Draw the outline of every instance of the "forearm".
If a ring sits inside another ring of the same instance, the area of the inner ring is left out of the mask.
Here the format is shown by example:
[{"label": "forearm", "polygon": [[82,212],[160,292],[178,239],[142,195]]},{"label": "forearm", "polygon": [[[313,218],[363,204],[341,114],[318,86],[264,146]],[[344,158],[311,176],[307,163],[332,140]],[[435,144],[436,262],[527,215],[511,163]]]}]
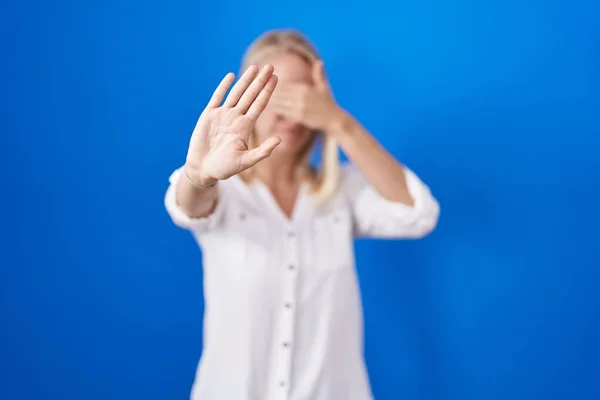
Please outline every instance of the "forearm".
[{"label": "forearm", "polygon": [[177,205],[191,218],[199,218],[206,217],[213,212],[218,200],[218,185],[211,187],[200,187],[196,185],[189,179],[184,170],[181,175],[176,187],[176,192],[175,196]]},{"label": "forearm", "polygon": [[405,169],[356,119],[346,112],[340,112],[339,116],[334,119],[331,126],[326,133],[334,135],[337,139],[342,149],[348,157],[361,172],[370,185],[383,197],[389,201],[398,202],[413,206],[414,201],[407,187]]}]

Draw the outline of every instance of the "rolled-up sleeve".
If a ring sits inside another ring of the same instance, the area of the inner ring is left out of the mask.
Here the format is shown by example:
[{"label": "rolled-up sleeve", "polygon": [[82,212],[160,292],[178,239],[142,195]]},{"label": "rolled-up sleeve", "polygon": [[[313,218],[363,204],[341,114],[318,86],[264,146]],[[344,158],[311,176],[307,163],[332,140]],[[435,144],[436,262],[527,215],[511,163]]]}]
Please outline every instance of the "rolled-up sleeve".
[{"label": "rolled-up sleeve", "polygon": [[367,182],[357,168],[350,164],[342,166],[341,189],[349,200],[353,211],[355,237],[403,238],[421,238],[427,235],[436,227],[440,212],[440,207],[438,202],[433,196],[428,186],[411,170],[405,167],[406,181],[410,193],[414,200],[414,206],[407,205],[403,203],[390,201],[384,198],[373,188]]},{"label": "rolled-up sleeve", "polygon": [[201,233],[213,229],[219,224],[223,217],[226,199],[220,192],[219,197],[216,207],[210,215],[200,218],[192,218],[183,211],[176,202],[176,188],[183,170],[179,168],[172,173],[169,179],[169,185],[165,195],[164,202],[166,209],[174,224],[178,227],[192,231],[196,233]]}]

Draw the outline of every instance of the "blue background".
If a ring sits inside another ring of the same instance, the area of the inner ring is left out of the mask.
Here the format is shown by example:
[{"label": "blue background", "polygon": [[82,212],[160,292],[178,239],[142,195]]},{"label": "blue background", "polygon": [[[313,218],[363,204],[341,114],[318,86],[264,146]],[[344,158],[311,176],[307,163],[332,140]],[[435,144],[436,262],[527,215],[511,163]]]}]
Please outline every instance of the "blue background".
[{"label": "blue background", "polygon": [[2,56],[0,158],[2,212],[0,230],[0,399],[187,399],[201,348],[202,307],[200,254],[190,234],[173,226],[162,205],[169,173],[183,162],[189,135],[212,90],[226,71],[237,71],[244,48],[261,32],[276,27],[298,27],[311,37],[324,56],[337,100],[363,122],[397,157],[415,170],[430,186],[443,207],[438,229],[424,241],[362,241],[356,244],[366,317],[366,356],[377,400],[600,399],[600,260],[598,238],[600,187],[600,5],[593,1],[512,0],[500,2],[430,0],[390,2],[329,1],[277,2],[126,1],[66,2],[26,2],[0,5]]}]

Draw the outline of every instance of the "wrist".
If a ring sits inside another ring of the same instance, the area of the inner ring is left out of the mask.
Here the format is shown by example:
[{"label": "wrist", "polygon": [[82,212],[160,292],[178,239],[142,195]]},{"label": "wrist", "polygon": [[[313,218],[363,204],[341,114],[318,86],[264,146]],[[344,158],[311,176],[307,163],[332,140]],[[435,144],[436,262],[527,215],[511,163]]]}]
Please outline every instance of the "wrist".
[{"label": "wrist", "polygon": [[352,119],[348,113],[344,109],[338,108],[333,114],[332,112],[332,117],[328,120],[327,124],[324,129],[324,132],[328,135],[334,136],[338,136],[342,135],[346,132],[349,131],[349,127]]},{"label": "wrist", "polygon": [[183,173],[189,182],[194,186],[205,189],[215,186],[219,179],[214,178],[203,173],[201,168],[193,166],[187,163],[183,166]]}]

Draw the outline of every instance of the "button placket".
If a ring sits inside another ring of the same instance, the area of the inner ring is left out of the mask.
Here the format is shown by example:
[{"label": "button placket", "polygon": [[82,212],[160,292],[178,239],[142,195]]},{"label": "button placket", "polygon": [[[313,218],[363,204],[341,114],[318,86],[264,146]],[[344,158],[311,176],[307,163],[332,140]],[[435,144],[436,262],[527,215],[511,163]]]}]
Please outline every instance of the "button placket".
[{"label": "button placket", "polygon": [[299,270],[299,245],[297,232],[290,230],[284,235],[284,262],[282,299],[282,314],[278,338],[279,336],[278,350],[280,363],[279,380],[278,384],[281,395],[279,399],[287,399],[291,382],[291,373],[292,359],[294,348],[293,344],[294,336],[293,338],[295,323],[295,303],[296,295],[297,277]]}]

